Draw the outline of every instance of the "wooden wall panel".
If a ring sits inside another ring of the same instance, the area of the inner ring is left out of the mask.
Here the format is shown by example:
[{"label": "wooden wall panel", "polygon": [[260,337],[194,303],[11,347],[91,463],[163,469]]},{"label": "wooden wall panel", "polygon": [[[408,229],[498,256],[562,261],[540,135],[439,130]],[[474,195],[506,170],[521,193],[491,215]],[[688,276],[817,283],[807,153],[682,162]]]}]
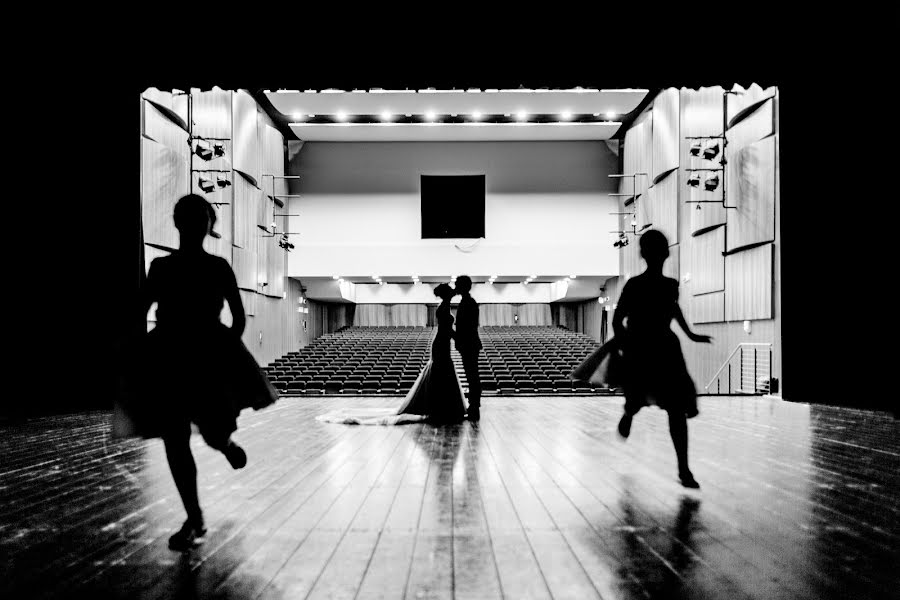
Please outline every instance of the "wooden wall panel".
[{"label": "wooden wall panel", "polygon": [[727,226],[728,233],[727,238],[728,251],[764,242],[773,242],[775,238],[775,136],[770,136],[740,149],[728,165],[728,188],[729,205],[738,207],[728,211]]},{"label": "wooden wall panel", "polygon": [[141,159],[142,163],[141,178],[141,197],[143,230],[145,243],[160,245],[169,248],[176,248],[178,244],[178,235],[173,222],[173,212],[176,201],[189,191],[189,182],[188,161],[185,157],[163,145],[147,138],[141,138]]},{"label": "wooden wall panel", "polygon": [[773,255],[774,243],[765,245],[731,254],[725,257],[725,317],[727,321],[771,319],[773,315],[772,305]]},{"label": "wooden wall panel", "polygon": [[668,277],[678,280],[680,282],[680,245],[674,245],[669,248],[670,255],[664,264],[663,270],[663,274]]},{"label": "wooden wall panel", "polygon": [[256,249],[249,249],[234,247],[232,249],[233,260],[232,265],[240,289],[249,291],[255,294],[259,288],[258,285],[258,275],[259,261]]},{"label": "wooden wall panel", "polygon": [[652,223],[652,228],[661,232],[666,236],[670,245],[679,243],[677,218],[678,210],[678,171],[672,171],[648,190],[648,197],[642,204],[647,207],[647,222]]},{"label": "wooden wall panel", "polygon": [[190,151],[188,143],[188,132],[172,121],[151,103],[143,100],[142,105],[143,112],[142,123],[142,135],[168,148],[186,159]]},{"label": "wooden wall panel", "polygon": [[270,296],[279,297],[283,295],[285,284],[285,275],[286,251],[279,246],[278,241],[280,237],[273,238],[264,238],[269,244],[267,258],[267,280],[268,284],[265,289],[265,294]]},{"label": "wooden wall panel", "polygon": [[679,150],[681,135],[679,123],[679,91],[675,88],[669,88],[661,91],[654,100],[652,111],[652,138],[651,180],[656,181],[663,175],[679,166]]},{"label": "wooden wall panel", "polygon": [[261,135],[260,149],[261,153],[261,168],[262,182],[261,187],[266,194],[285,194],[285,180],[272,178],[267,174],[284,175],[284,147],[283,136],[278,130],[262,121],[264,115],[260,114],[259,131]]},{"label": "wooden wall panel", "polygon": [[[682,167],[696,167],[714,168],[720,166],[721,153],[711,161],[689,155],[690,146],[696,140],[685,140],[687,136],[722,135],[723,131],[724,107],[723,97],[724,89],[720,87],[710,87],[697,90],[682,89],[680,102],[682,135],[681,147]],[[719,204],[688,204],[690,224],[689,232],[693,233],[724,224],[726,219],[726,210]],[[683,168],[681,182],[682,190],[689,200],[722,200],[722,187],[713,191],[707,191],[701,186],[697,188],[687,186],[689,171]]]},{"label": "wooden wall panel", "polygon": [[726,150],[726,157],[730,163],[733,156],[743,148],[757,141],[774,134],[774,99],[769,99],[762,104],[754,111],[734,126],[729,128],[726,133],[728,144]]},{"label": "wooden wall panel", "polygon": [[705,294],[682,299],[682,306],[690,307],[686,311],[686,317],[689,322],[694,324],[701,323],[719,323],[725,321],[725,291]]},{"label": "wooden wall panel", "polygon": [[170,113],[174,116],[178,123],[179,127],[187,131],[188,126],[187,122],[188,118],[187,111],[188,101],[187,103],[188,94],[181,92],[170,92],[158,90],[157,88],[149,88],[141,94],[142,98],[148,102],[156,104],[158,108]]},{"label": "wooden wall panel", "polygon": [[[268,234],[258,230],[257,255],[257,285],[255,289],[261,294],[268,294],[267,290],[269,285],[268,277],[269,273],[268,265],[269,261],[269,253],[272,249],[274,242],[274,237],[263,237]],[[275,250],[281,250],[276,247]]]},{"label": "wooden wall panel", "polygon": [[230,173],[225,172],[219,173],[205,173],[193,172],[192,177],[192,192],[203,197],[211,203],[224,203],[212,206],[216,212],[217,219],[214,230],[220,234],[222,238],[207,237],[204,242],[204,247],[207,252],[225,258],[231,265],[232,261],[233,202],[233,186],[222,188],[217,187],[215,191],[207,193],[200,188],[199,183],[200,177],[205,177],[215,182],[218,174],[230,177]]},{"label": "wooden wall panel", "polygon": [[241,175],[237,175],[233,178],[232,205],[234,223],[233,228],[233,244],[241,248],[249,249],[255,252],[258,235],[261,232],[258,227],[263,212],[260,206],[263,198],[262,192],[255,187]]},{"label": "wooden wall panel", "polygon": [[240,90],[232,93],[233,107],[233,127],[232,138],[234,143],[233,148],[233,168],[250,177],[257,186],[261,186],[259,158],[260,154],[259,147],[258,118],[256,102],[247,92]]},{"label": "wooden wall panel", "polygon": [[723,254],[725,247],[725,228],[718,228],[690,238],[691,256],[691,271],[690,291],[694,296],[713,292],[725,290],[725,258]]},{"label": "wooden wall panel", "polygon": [[259,295],[254,292],[248,291],[243,289],[239,291],[244,308],[246,316],[252,316],[256,314],[257,296]]},{"label": "wooden wall panel", "polygon": [[767,99],[776,97],[776,87],[771,87],[764,89],[755,83],[745,90],[740,86],[737,85],[731,90],[739,92],[738,94],[729,94],[727,102],[727,116],[728,126],[731,127],[744,118],[758,105]]},{"label": "wooden wall panel", "polygon": [[232,92],[215,87],[208,91],[201,91],[197,89],[191,89],[192,110],[192,126],[191,130],[193,135],[205,138],[230,139],[232,135]]}]

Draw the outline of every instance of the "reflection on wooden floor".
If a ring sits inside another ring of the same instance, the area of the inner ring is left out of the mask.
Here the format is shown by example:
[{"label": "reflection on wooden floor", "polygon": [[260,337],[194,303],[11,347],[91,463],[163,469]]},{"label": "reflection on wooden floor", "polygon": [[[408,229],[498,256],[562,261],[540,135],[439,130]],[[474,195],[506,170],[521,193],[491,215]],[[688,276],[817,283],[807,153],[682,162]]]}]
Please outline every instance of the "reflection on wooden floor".
[{"label": "reflection on wooden floor", "polygon": [[245,598],[729,598],[897,598],[900,537],[900,425],[886,414],[748,398],[701,398],[701,416],[690,422],[692,468],[703,489],[689,492],[679,486],[664,413],[651,408],[637,415],[630,440],[621,442],[615,432],[621,398],[485,398],[481,423],[439,428],[420,424],[395,427],[357,427],[317,423],[313,417],[336,405],[388,406],[398,399],[284,399],[267,411],[242,415],[237,437],[251,456],[247,469],[233,472],[224,458],[195,438],[202,501],[209,529],[204,545],[185,556],[166,549],[167,536],[180,526],[184,516],[159,441],[109,442],[107,414],[95,413],[40,419],[0,430],[0,597]]}]

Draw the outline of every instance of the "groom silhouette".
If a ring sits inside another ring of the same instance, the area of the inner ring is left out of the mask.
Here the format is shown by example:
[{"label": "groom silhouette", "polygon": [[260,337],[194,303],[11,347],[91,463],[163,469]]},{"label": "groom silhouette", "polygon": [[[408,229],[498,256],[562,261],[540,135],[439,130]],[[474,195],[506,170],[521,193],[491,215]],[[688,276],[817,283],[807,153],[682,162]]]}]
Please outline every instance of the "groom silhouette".
[{"label": "groom silhouette", "polygon": [[470,295],[472,281],[470,277],[463,275],[456,279],[456,290],[462,295],[457,311],[455,345],[461,356],[469,390],[468,394],[469,406],[467,414],[467,418],[472,421],[480,420],[481,383],[478,368],[479,354],[482,348],[482,344],[478,334],[479,316],[478,304]]}]

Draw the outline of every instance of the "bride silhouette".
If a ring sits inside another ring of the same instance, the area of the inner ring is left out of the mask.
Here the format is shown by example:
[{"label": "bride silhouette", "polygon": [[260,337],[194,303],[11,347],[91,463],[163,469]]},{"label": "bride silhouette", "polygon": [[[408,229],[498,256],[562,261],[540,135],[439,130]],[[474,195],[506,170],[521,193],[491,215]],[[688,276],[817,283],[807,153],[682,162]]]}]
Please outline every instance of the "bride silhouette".
[{"label": "bride silhouette", "polygon": [[421,372],[399,408],[395,409],[364,408],[358,407],[337,410],[317,417],[319,421],[336,423],[370,425],[394,425],[425,421],[437,424],[458,423],[463,421],[466,409],[462,389],[450,353],[450,343],[455,334],[453,327],[454,320],[450,310],[450,301],[456,292],[449,284],[439,284],[433,293],[442,300],[436,312],[438,327],[432,342],[431,358]]}]

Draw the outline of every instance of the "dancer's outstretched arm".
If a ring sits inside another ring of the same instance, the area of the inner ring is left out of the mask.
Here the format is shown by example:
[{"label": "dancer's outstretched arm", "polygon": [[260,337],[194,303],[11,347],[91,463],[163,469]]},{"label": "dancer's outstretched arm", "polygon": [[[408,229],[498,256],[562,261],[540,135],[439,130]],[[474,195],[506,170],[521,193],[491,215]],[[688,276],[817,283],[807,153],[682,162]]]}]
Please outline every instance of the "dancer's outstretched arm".
[{"label": "dancer's outstretched arm", "polygon": [[676,303],[675,316],[676,321],[685,333],[689,339],[695,342],[704,343],[710,343],[713,339],[711,336],[703,334],[698,334],[692,331],[683,314],[680,305]]}]

